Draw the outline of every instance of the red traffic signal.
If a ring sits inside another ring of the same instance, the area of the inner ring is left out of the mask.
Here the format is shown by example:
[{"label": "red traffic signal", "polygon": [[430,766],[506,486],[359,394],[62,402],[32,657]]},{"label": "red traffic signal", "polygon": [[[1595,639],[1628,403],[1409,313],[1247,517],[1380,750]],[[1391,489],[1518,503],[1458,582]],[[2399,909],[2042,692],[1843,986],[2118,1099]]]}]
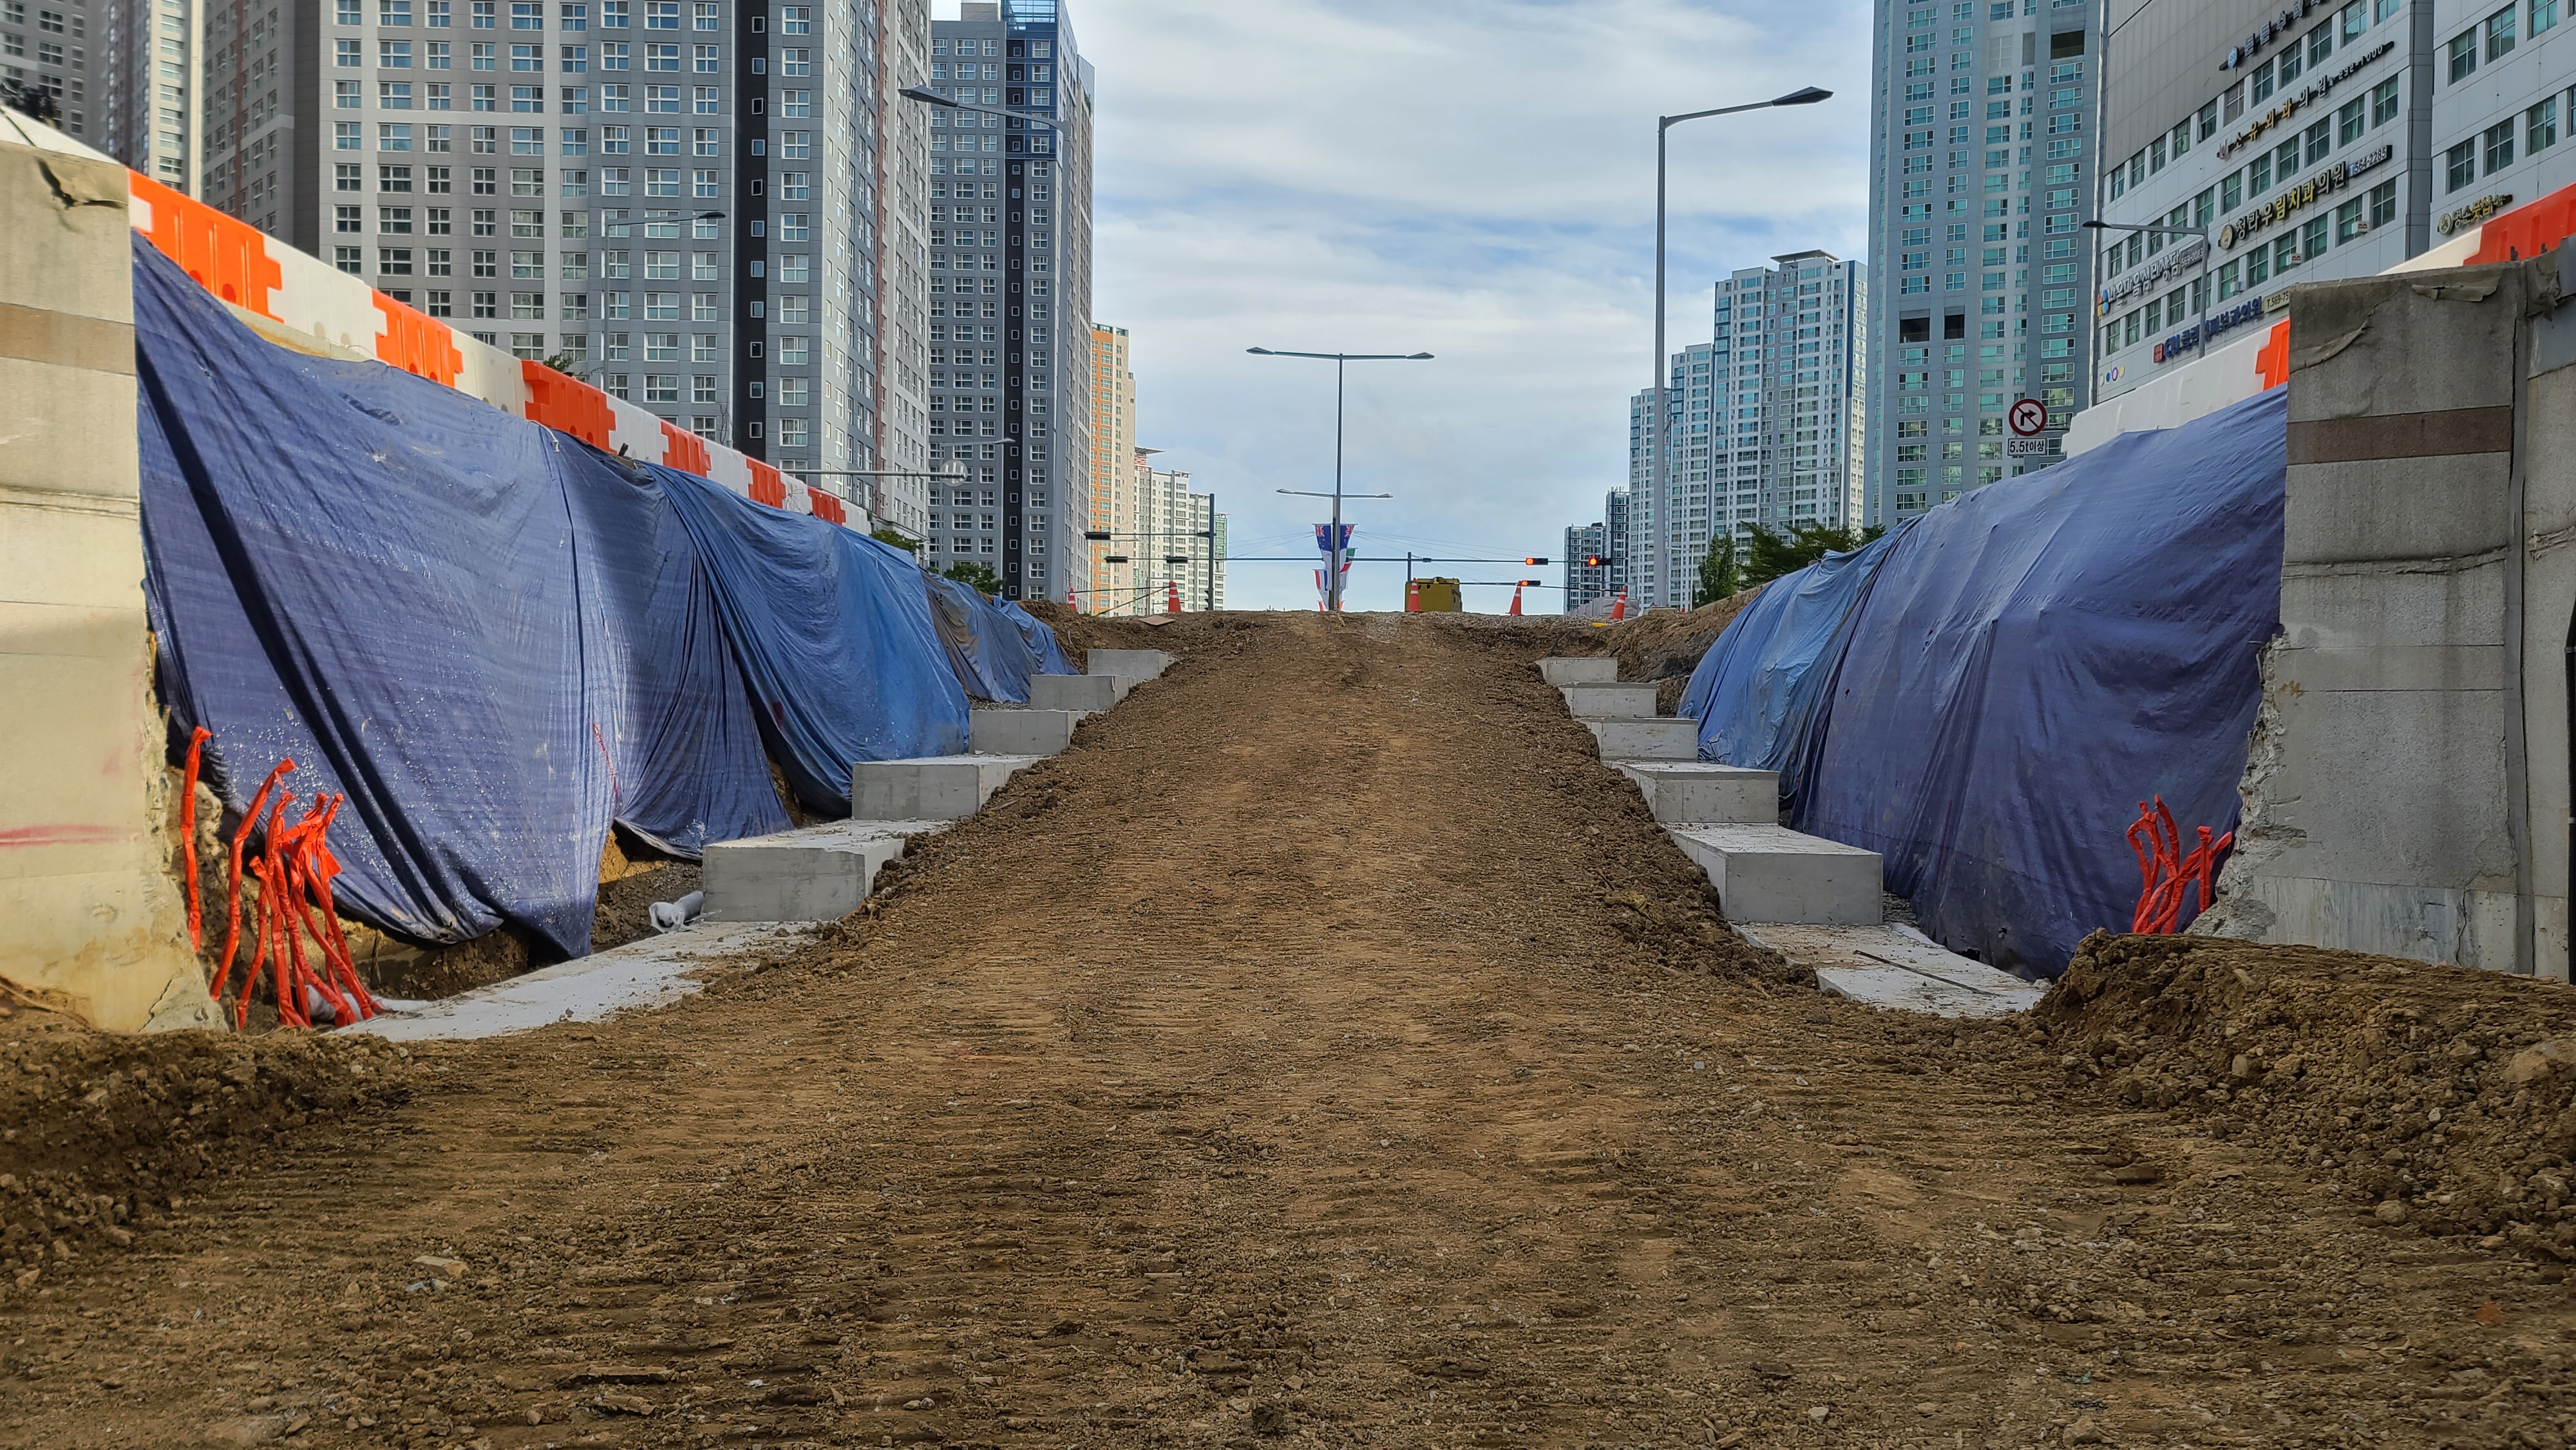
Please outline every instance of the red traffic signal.
[{"label": "red traffic signal", "polygon": [[1544,557],[1524,557],[1523,561],[1526,565],[1539,566],[1547,565],[1551,560]]},{"label": "red traffic signal", "polygon": [[1586,567],[1603,567],[1615,563],[1614,559],[1608,556],[1592,555],[1586,557],[1583,562]]}]

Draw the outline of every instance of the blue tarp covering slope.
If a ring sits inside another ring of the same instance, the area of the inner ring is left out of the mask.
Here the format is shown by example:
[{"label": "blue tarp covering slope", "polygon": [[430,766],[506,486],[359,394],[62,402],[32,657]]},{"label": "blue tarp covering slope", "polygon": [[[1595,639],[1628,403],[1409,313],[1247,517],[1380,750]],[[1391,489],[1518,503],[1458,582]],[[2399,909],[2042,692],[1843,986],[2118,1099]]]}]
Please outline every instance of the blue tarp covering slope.
[{"label": "blue tarp covering slope", "polygon": [[829,816],[847,815],[850,766],[859,761],[960,753],[968,747],[969,703],[934,626],[926,578],[909,553],[820,519],[765,507],[688,474],[656,466],[651,467],[713,578],[729,642],[760,717],[762,732],[791,787],[808,809]]},{"label": "blue tarp covering slope", "polygon": [[1812,713],[1847,642],[1857,610],[1878,567],[1899,538],[1891,533],[1849,553],[1834,554],[1769,584],[1731,623],[1700,661],[1686,688],[1679,714],[1700,720],[1700,759],[1779,772],[1783,804],[1797,799],[1806,757]]},{"label": "blue tarp covering slope", "polygon": [[600,855],[612,815],[677,850],[786,826],[716,619],[710,580],[657,488],[640,487],[569,440],[439,385],[377,364],[314,360],[262,342],[139,237],[134,257],[147,596],[162,653],[161,688],[177,725],[211,728],[209,782],[237,812],[275,760],[293,756],[297,792],[346,792],[331,842],[346,869],[335,895],[359,919],[425,942],[459,942],[513,921],[569,956],[587,951]]},{"label": "blue tarp covering slope", "polygon": [[1038,662],[1015,624],[1004,617],[993,601],[966,583],[930,575],[927,580],[933,617],[943,647],[961,685],[972,698],[1025,705],[1029,697],[1029,679]]},{"label": "blue tarp covering slope", "polygon": [[2140,801],[2162,794],[2183,827],[2230,828],[2259,692],[2257,652],[2276,631],[2283,534],[2286,390],[2276,389],[2175,429],[2126,436],[2028,477],[1988,485],[1924,516],[1896,541],[1862,605],[1814,728],[1823,732],[1795,823],[1802,830],[1883,853],[1889,890],[1911,898],[1924,930],[1947,945],[2026,972],[2054,975],[2093,928],[2126,929],[2139,892],[2138,868],[2123,837]]},{"label": "blue tarp covering slope", "polygon": [[997,608],[1017,628],[1036,661],[1035,674],[1076,674],[1052,627],[1038,620],[1016,602],[1001,601]]}]

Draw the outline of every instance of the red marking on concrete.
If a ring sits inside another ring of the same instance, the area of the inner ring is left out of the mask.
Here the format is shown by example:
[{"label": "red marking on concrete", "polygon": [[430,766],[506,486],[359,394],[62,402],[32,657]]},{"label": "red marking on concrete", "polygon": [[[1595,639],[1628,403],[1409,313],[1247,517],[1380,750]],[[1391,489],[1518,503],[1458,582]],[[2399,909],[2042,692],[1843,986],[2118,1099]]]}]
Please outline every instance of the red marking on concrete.
[{"label": "red marking on concrete", "polygon": [[111,826],[79,823],[54,823],[0,829],[0,848],[44,847],[81,844],[101,844],[125,840],[130,833]]},{"label": "red marking on concrete", "polygon": [[527,411],[529,420],[571,435],[604,450],[612,449],[613,409],[605,393],[536,361],[521,361],[522,378],[530,393]]},{"label": "red marking on concrete", "polygon": [[450,327],[378,291],[371,298],[382,319],[376,344],[376,359],[392,367],[453,387],[462,371],[463,358]]},{"label": "red marking on concrete", "polygon": [[706,440],[665,420],[660,425],[664,441],[664,453],[661,463],[703,477],[710,476],[711,456]]},{"label": "red marking on concrete", "polygon": [[149,203],[152,223],[146,237],[207,290],[273,321],[283,321],[270,305],[272,292],[283,287],[282,266],[269,255],[267,236],[249,225],[137,173],[129,172],[130,189]]},{"label": "red marking on concrete", "polygon": [[847,511],[844,501],[836,496],[808,487],[808,492],[812,514],[835,524],[847,525]]}]

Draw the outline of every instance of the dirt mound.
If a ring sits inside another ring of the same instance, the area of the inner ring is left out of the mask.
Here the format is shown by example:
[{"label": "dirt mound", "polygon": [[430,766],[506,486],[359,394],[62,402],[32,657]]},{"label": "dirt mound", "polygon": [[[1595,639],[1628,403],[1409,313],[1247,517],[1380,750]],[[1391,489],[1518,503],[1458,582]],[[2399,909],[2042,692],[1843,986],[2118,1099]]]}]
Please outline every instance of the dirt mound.
[{"label": "dirt mound", "polygon": [[2576,1258],[2576,990],[2492,973],[2359,954],[2191,937],[2117,937],[2099,932],[2087,940],[2036,1015],[2051,1029],[2065,1071],[2093,1079],[2124,1102],[2196,1113],[2215,1137],[2245,1139],[2324,1171],[2355,1202],[2433,1233],[2492,1236],[2551,1261]]},{"label": "dirt mound", "polygon": [[95,1032],[54,1014],[18,1009],[0,1022],[0,1200],[0,1291],[34,1285],[47,1264],[65,1262],[101,1245],[130,1243],[129,1223],[176,1207],[172,1194],[208,1171],[232,1147],[406,1097],[411,1053],[373,1036],[321,1038],[297,1031],[256,1038],[203,1031],[134,1036]]}]

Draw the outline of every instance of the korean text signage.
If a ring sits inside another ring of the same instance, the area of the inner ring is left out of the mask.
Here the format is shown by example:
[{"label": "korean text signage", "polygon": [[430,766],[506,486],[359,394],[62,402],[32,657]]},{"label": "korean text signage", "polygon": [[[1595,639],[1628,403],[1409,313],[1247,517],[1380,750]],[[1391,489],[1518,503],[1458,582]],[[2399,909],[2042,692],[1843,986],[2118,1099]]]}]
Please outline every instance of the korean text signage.
[{"label": "korean text signage", "polygon": [[2231,248],[2271,225],[2345,187],[2353,179],[2389,161],[2394,151],[2385,143],[2376,150],[2346,162],[2338,162],[2220,228],[2217,239],[2221,248]]},{"label": "korean text signage", "polygon": [[2443,214],[2436,222],[2436,229],[2444,235],[2449,235],[2466,227],[2477,224],[2511,206],[2514,197],[2508,193],[2499,193],[2480,198],[2464,206]]},{"label": "korean text signage", "polygon": [[2393,41],[2386,41],[2345,65],[2331,75],[2321,77],[2298,92],[2280,100],[2243,130],[2219,146],[2219,156],[2228,157],[2272,127],[2291,118],[2304,108],[2326,97],[2339,85],[2367,66],[2390,53],[2396,47]]},{"label": "korean text signage", "polygon": [[2199,265],[2205,260],[2208,249],[2206,240],[2194,239],[2164,257],[2147,265],[2102,290],[2099,296],[2099,312],[2106,313],[2122,301],[2159,283],[2167,277]]},{"label": "korean text signage", "polygon": [[2290,5],[2230,49],[2221,62],[2221,69],[2233,69],[2249,63],[2256,53],[2295,27],[2299,20],[2309,15],[2313,9],[2323,8],[2323,0],[2299,0]]},{"label": "korean text signage", "polygon": [[2153,357],[2159,364],[2175,359],[2183,353],[2200,347],[2220,334],[2264,316],[2264,304],[2258,299],[2252,299],[2209,318],[2206,322],[2183,330],[2155,345]]}]

